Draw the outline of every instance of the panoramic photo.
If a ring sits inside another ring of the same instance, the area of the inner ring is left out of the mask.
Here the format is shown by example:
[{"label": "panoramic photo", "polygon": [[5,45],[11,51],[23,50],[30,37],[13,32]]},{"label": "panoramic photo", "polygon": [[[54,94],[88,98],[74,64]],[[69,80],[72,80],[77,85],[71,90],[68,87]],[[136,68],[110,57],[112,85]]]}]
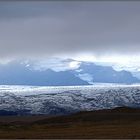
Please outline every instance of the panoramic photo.
[{"label": "panoramic photo", "polygon": [[0,1],[0,139],[140,139],[140,1],[82,1],[78,0],[74,1],[36,1]]}]

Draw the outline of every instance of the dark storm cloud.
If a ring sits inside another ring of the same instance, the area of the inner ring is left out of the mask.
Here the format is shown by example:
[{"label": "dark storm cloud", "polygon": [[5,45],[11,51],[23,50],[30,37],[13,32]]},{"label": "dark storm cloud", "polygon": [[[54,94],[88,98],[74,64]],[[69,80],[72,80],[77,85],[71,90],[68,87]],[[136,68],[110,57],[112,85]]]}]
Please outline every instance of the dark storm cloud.
[{"label": "dark storm cloud", "polygon": [[12,58],[13,57],[34,57],[51,56],[67,54],[72,55],[78,53],[92,53],[95,55],[101,55],[113,53],[122,54],[136,53],[140,53],[140,2],[101,2],[79,2],[70,1],[68,2],[59,2],[53,1],[55,2],[0,2],[0,57]]}]

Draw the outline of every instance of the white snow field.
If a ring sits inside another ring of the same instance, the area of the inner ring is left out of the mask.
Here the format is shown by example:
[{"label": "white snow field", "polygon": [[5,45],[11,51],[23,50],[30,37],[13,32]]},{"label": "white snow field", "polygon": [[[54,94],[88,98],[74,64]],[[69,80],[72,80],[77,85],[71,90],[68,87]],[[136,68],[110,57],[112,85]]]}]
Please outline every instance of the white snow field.
[{"label": "white snow field", "polygon": [[61,86],[53,87],[55,86],[50,87],[28,86],[13,86],[1,85],[0,88],[0,111],[10,111],[15,112],[19,115],[36,114],[41,114],[54,115],[67,114],[76,112],[81,111],[86,111],[93,110],[106,109],[124,106],[133,107],[140,107],[140,85],[129,85],[109,84],[95,84],[91,86]]}]

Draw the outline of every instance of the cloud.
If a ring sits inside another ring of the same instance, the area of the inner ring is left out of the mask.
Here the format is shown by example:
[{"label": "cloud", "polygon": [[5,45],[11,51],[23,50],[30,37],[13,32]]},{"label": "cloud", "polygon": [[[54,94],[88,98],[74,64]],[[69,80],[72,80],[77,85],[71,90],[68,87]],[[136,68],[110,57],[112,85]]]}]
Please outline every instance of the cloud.
[{"label": "cloud", "polygon": [[23,64],[30,68],[31,69],[42,71],[45,71],[47,69],[51,69],[57,72],[62,71],[71,70],[75,70],[79,68],[81,63],[81,62],[70,59],[66,59],[54,58],[49,58],[51,59],[47,59],[47,61],[45,60],[41,60],[29,61],[25,61],[21,64]]},{"label": "cloud", "polygon": [[81,2],[79,1],[75,2],[71,1],[67,2],[51,2],[1,2],[0,7],[0,58],[12,59],[13,58],[37,58],[59,56],[73,56],[77,54],[84,53],[90,53],[98,57],[98,56],[114,54],[131,55],[135,55],[140,53],[140,2],[110,2],[112,1],[104,2]]}]

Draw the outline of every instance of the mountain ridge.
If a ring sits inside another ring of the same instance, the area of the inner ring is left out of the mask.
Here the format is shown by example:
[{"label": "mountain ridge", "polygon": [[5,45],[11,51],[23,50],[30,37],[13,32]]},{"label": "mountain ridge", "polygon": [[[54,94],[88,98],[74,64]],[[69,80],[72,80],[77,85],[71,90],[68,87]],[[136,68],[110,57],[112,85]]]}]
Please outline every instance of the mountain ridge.
[{"label": "mountain ridge", "polygon": [[[60,71],[56,71],[50,68],[42,69],[44,70],[38,69],[34,69],[33,65],[35,65],[31,62],[26,63],[16,62],[17,61],[2,65],[1,63],[0,68],[0,84],[3,85],[25,85],[46,86],[62,86],[83,85],[90,85],[94,83],[124,83],[126,84],[139,83],[140,81],[139,79],[135,77],[129,72],[124,70],[120,71],[118,71],[114,70],[111,66],[102,66],[89,62],[83,62],[81,61],[79,65],[80,66],[75,69],[70,69],[62,70],[63,66]],[[65,60],[66,65],[76,60],[67,59],[69,60]]]}]

